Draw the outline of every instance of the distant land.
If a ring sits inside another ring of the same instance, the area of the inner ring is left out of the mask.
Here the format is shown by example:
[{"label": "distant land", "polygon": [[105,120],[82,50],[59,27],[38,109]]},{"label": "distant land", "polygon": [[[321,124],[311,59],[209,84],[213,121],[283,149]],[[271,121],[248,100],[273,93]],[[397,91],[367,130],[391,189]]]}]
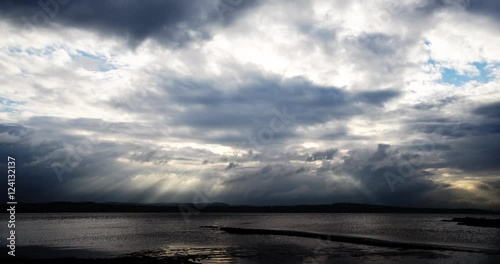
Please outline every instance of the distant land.
[{"label": "distant land", "polygon": [[445,222],[457,222],[459,226],[460,225],[472,226],[481,227],[489,227],[500,228],[500,219],[496,219],[476,218],[466,217],[464,218],[454,218],[450,220],[442,220]]},{"label": "distant land", "polygon": [[[45,213],[68,212],[154,212],[175,213],[184,212],[191,213],[195,212],[210,213],[396,213],[441,214],[500,214],[499,211],[465,208],[459,209],[401,207],[363,204],[345,203],[339,203],[323,205],[305,205],[283,206],[261,206],[239,205],[230,205],[222,203],[192,204],[179,203],[155,204],[121,203],[67,202],[51,202],[47,203],[18,203],[16,206],[16,213]],[[9,205],[3,205],[8,208]],[[8,211],[3,210],[4,213]]]}]

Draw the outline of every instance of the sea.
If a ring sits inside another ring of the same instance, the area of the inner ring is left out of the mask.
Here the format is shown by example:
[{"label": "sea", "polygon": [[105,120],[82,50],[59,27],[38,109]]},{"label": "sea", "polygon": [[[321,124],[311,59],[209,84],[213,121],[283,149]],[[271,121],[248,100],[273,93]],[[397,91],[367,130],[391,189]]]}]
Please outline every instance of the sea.
[{"label": "sea", "polygon": [[[171,263],[190,263],[183,260],[195,263],[416,263],[500,263],[500,229],[468,226],[442,221],[456,217],[464,217],[468,215],[432,214],[375,214],[357,213],[353,214],[333,213],[328,214],[314,213],[281,214],[277,213],[201,213],[194,214],[168,213],[23,213],[16,214],[16,258],[47,259],[69,258],[106,259],[143,256],[165,260],[172,259]],[[238,228],[300,231],[309,234],[332,235],[333,239],[319,239],[312,236],[307,237],[265,234],[233,234],[224,232],[220,227],[234,227]],[[3,213],[0,231],[5,242],[8,236],[7,215]],[[353,243],[338,241],[335,236],[361,238]],[[420,248],[420,245],[436,245],[437,249]],[[474,217],[499,218],[491,215],[474,215]],[[366,239],[382,243],[363,243]]]}]

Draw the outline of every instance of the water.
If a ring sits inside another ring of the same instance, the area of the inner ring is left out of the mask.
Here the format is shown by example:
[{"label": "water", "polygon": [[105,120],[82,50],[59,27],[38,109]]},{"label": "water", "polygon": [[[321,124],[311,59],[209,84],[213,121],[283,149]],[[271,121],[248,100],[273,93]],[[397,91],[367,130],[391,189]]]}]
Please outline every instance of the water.
[{"label": "water", "polygon": [[[203,213],[189,217],[187,221],[181,214],[159,213],[58,213],[56,214],[18,214],[16,228],[17,245],[27,247],[44,247],[87,250],[93,254],[117,255],[148,250],[162,249],[164,254],[176,253],[207,253],[224,256],[227,250],[233,250],[232,254],[250,254],[259,248],[293,249],[297,252],[309,252],[328,247],[315,239],[278,236],[246,236],[227,234],[219,230],[207,228],[200,228],[200,226],[224,226],[250,228],[281,229],[306,231],[329,234],[337,234],[376,238],[394,241],[416,242],[479,248],[500,249],[500,229],[463,226],[441,220],[456,217],[464,217],[464,215],[398,214],[215,214]],[[3,224],[1,230],[3,237],[7,237],[7,227]],[[34,249],[25,254],[36,255]],[[66,251],[76,255],[81,251]],[[345,247],[360,247],[354,244]],[[496,216],[481,216],[492,218]],[[5,214],[2,221],[6,221]]]}]

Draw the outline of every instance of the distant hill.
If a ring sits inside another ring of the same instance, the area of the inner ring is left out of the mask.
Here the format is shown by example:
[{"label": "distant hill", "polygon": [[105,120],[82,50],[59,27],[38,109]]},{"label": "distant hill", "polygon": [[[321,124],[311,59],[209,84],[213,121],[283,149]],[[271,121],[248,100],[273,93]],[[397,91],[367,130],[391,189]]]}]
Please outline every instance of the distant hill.
[{"label": "distant hill", "polygon": [[402,213],[455,214],[500,214],[500,212],[477,209],[457,209],[425,208],[401,207],[362,204],[340,203],[325,205],[306,205],[284,206],[258,206],[236,205],[230,205],[223,203],[193,204],[178,204],[174,203],[162,204],[119,203],[110,202],[106,203],[82,202],[52,202],[48,203],[19,203],[16,207],[16,213],[43,213],[66,212],[154,212],[177,213],[181,211],[188,212],[197,211],[207,213]]}]

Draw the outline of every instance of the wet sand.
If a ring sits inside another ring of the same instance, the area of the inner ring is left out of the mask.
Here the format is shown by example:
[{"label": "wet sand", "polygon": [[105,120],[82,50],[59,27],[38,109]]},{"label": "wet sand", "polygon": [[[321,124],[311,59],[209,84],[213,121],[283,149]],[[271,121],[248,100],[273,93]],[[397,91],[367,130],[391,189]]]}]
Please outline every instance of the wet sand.
[{"label": "wet sand", "polygon": [[341,242],[373,246],[406,249],[440,250],[450,251],[473,252],[479,252],[497,255],[500,255],[500,250],[481,248],[464,247],[460,246],[442,245],[426,243],[415,243],[396,241],[392,241],[365,237],[342,235],[323,234],[319,233],[288,230],[264,229],[234,228],[235,227],[220,227],[219,229],[230,234],[251,235],[274,235],[298,237],[309,238],[313,238],[330,241]]}]

